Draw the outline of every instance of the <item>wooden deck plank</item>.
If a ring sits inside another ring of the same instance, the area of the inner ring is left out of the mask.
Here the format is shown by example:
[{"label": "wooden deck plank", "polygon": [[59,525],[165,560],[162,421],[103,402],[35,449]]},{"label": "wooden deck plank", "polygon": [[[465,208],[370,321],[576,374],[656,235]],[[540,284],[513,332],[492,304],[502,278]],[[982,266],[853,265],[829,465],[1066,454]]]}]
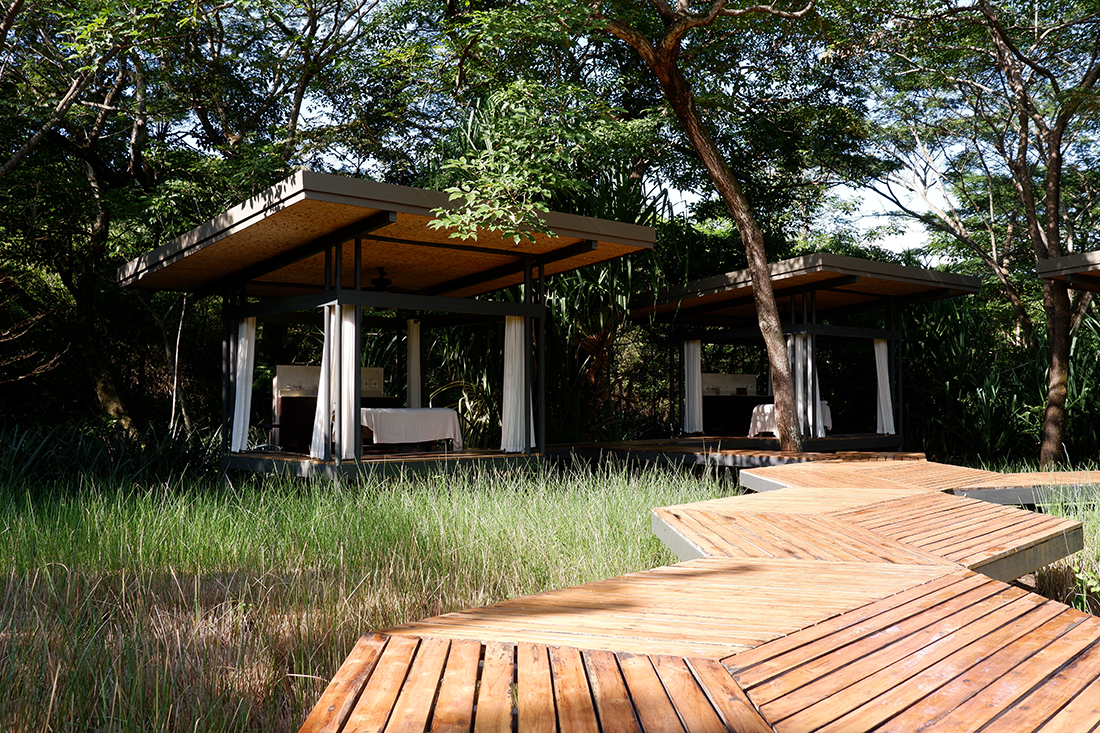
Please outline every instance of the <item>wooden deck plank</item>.
[{"label": "wooden deck plank", "polygon": [[1013,600],[994,613],[989,613],[970,624],[940,637],[927,639],[927,645],[889,666],[870,670],[866,677],[836,693],[805,707],[788,720],[794,727],[811,725],[823,732],[840,733],[853,730],[873,730],[958,674],[960,659],[971,661],[976,657],[975,648],[966,648],[983,639],[1006,645],[1058,615],[1060,610],[1027,597]]},{"label": "wooden deck plank", "polygon": [[554,697],[560,733],[591,733],[599,730],[591,691],[589,687],[583,661],[579,650],[566,647],[550,647],[549,653],[554,683]]},{"label": "wooden deck plank", "polygon": [[990,584],[878,630],[869,644],[866,633],[853,637],[850,633],[844,646],[835,646],[840,641],[834,637],[817,645],[824,648],[814,660],[798,666],[759,685],[744,684],[752,699],[771,720],[781,720],[799,711],[810,701],[825,699],[854,681],[850,675],[891,666],[926,644],[930,637],[937,638],[972,623],[1009,602],[1026,594],[1023,590],[1005,599],[1002,587]]},{"label": "wooden deck plank", "polygon": [[1089,683],[1037,730],[1043,733],[1062,733],[1066,731],[1087,731],[1094,733],[1100,728],[1100,678],[1095,678]]},{"label": "wooden deck plank", "polygon": [[1023,660],[1008,650],[1015,648],[1031,649],[1035,633],[1028,636],[1026,645],[1022,639],[996,653],[993,657],[1003,657],[1006,661],[1002,672],[994,680],[927,729],[943,731],[957,730],[959,723],[984,725],[1018,701],[1037,685],[1041,685],[1069,660],[1074,659],[1084,650],[1095,643],[1100,625],[1093,617],[1067,611],[1063,616],[1077,616],[1074,625],[1067,624],[1054,630],[1054,635],[1048,643]]},{"label": "wooden deck plank", "polygon": [[405,638],[390,638],[384,649],[373,673],[365,686],[358,702],[355,706],[342,729],[346,733],[380,733],[385,727],[418,646],[418,640]]},{"label": "wooden deck plank", "polygon": [[451,640],[450,650],[435,706],[429,733],[470,733],[474,717],[475,695],[482,652],[482,646],[480,641]]},{"label": "wooden deck plank", "polygon": [[484,645],[482,670],[477,693],[474,721],[474,733],[499,733],[512,730],[512,687],[515,668],[515,648],[513,644],[491,641]]},{"label": "wooden deck plank", "polygon": [[727,733],[722,723],[707,697],[696,681],[685,660],[679,657],[659,656],[654,658],[654,667],[685,727],[689,733]]},{"label": "wooden deck plank", "polygon": [[362,635],[333,678],[301,728],[299,733],[336,733],[342,729],[386,644],[386,637],[378,634]]},{"label": "wooden deck plank", "polygon": [[600,733],[642,733],[614,653],[605,651],[589,651],[582,654],[599,720]]},{"label": "wooden deck plank", "polygon": [[[614,651],[657,652],[686,656],[721,657],[784,635],[948,573],[952,566],[816,562],[785,559],[750,559],[707,558],[684,563],[436,617],[385,631],[392,634],[541,643]],[[800,603],[777,616],[774,609],[794,597],[813,598],[813,603]]]},{"label": "wooden deck plank", "polygon": [[748,549],[737,543],[731,542],[716,526],[704,524],[695,512],[679,511],[669,511],[678,521],[677,529],[691,540],[702,552],[702,556],[755,557],[759,557],[759,554]]},{"label": "wooden deck plank", "polygon": [[[771,641],[765,645],[722,659],[722,663],[735,672],[739,681],[758,683],[785,669],[783,659],[788,659],[792,667],[814,657],[802,650],[809,644],[846,629],[858,629],[862,623],[892,623],[894,619],[904,618],[936,605],[958,594],[987,583],[988,579],[978,574],[966,572],[946,575],[847,613],[832,618],[788,636]],[[761,664],[769,664],[769,672],[751,671]]]},{"label": "wooden deck plank", "polygon": [[717,661],[706,659],[688,659],[687,663],[705,691],[711,704],[721,716],[729,730],[738,733],[772,733],[772,728],[760,714],[746,694],[734,681],[728,671]]},{"label": "wooden deck plank", "polygon": [[546,645],[528,643],[519,643],[516,648],[517,660],[516,668],[517,687],[518,733],[556,733],[557,725],[548,652]]},{"label": "wooden deck plank", "polygon": [[420,644],[404,684],[399,694],[385,729],[386,733],[423,733],[426,728],[450,646],[450,641],[446,639],[425,639]]},{"label": "wooden deck plank", "polygon": [[[1084,694],[1089,685],[1100,682],[1100,644],[1095,644],[1065,668],[1059,671],[1055,676],[997,718],[996,723],[997,727],[1004,730],[1039,730],[1067,700],[1073,700]],[[1068,720],[1064,721],[1060,730],[1087,730],[1100,724],[1100,696],[1091,698],[1095,701],[1092,718],[1077,719],[1071,726]]]},{"label": "wooden deck plank", "polygon": [[[918,728],[925,730],[935,727],[951,730],[965,729],[972,730],[983,724],[987,699],[979,694],[983,689],[994,684],[1004,675],[1036,653],[1050,647],[1061,634],[1067,634],[1083,620],[1068,608],[1049,621],[1009,644],[987,651],[992,653],[979,657],[977,662],[911,707],[893,718],[880,728],[885,731],[912,731]],[[1014,702],[1014,698],[1003,700],[992,715]],[[1044,651],[1041,657],[1047,657],[1050,652]],[[1070,637],[1077,644],[1078,637]]]},{"label": "wooden deck plank", "polygon": [[649,656],[620,652],[616,656],[637,715],[645,731],[665,733],[685,733],[684,728]]}]

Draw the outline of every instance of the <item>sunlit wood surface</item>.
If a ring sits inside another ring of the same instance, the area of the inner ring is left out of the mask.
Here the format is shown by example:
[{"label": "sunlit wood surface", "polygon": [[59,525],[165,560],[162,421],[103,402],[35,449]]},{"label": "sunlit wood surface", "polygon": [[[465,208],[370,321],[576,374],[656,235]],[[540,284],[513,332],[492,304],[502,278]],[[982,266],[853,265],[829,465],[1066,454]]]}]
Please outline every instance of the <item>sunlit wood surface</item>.
[{"label": "sunlit wood surface", "polygon": [[[1100,731],[1100,619],[1006,583],[1019,569],[1067,555],[1081,546],[1081,523],[944,493],[947,484],[974,475],[884,461],[863,461],[827,475],[858,480],[858,487],[805,486],[653,510],[654,530],[685,561],[668,566],[435,617],[362,637],[303,726],[302,731],[508,731],[678,731],[988,731]],[[795,485],[811,464],[783,466]]]}]

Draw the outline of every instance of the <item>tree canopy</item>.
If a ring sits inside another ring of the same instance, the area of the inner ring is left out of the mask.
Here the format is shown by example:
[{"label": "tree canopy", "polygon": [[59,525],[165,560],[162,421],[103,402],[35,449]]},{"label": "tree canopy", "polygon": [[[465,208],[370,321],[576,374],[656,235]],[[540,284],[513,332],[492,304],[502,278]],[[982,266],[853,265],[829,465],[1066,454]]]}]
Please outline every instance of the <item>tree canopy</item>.
[{"label": "tree canopy", "polygon": [[[1073,340],[1092,309],[1091,298],[1035,277],[1038,260],[1097,248],[1100,9],[1093,0],[1057,4],[777,2],[771,5],[620,0],[587,3],[405,0],[257,0],[228,4],[66,0],[51,4],[10,0],[0,28],[0,383],[34,385],[33,391],[8,390],[7,414],[29,420],[41,398],[66,406],[67,414],[107,417],[123,425],[206,412],[213,397],[217,302],[121,292],[112,284],[115,265],[172,238],[302,166],[451,191],[465,206],[440,213],[458,236],[473,237],[486,227],[520,239],[544,227],[538,213],[548,208],[653,224],[661,229],[659,253],[620,271],[560,283],[577,301],[574,332],[559,335],[573,362],[561,372],[587,375],[590,399],[609,405],[617,354],[642,347],[624,317],[632,293],[747,265],[755,273],[758,304],[780,406],[787,401],[782,333],[765,263],[818,246],[875,254],[873,235],[852,227],[834,204],[834,186],[871,186],[928,229],[925,254],[988,278],[997,291],[987,298],[999,346],[1016,358],[1045,360],[1042,461],[1056,460],[1074,409],[1073,360],[1081,358]],[[306,347],[309,337],[272,325],[271,359]],[[797,448],[798,430],[784,420],[784,446]],[[691,202],[674,212],[667,203],[682,196]]]}]

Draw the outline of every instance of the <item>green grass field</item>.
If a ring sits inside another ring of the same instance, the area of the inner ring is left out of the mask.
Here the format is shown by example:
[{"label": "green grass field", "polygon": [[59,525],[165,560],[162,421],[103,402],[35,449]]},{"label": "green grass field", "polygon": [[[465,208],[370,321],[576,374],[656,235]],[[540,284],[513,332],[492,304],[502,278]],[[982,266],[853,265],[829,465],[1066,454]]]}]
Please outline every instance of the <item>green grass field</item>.
[{"label": "green grass field", "polygon": [[233,488],[182,483],[152,487],[84,478],[41,485],[13,478],[0,491],[0,684],[0,731],[295,731],[360,633],[436,614],[661,565],[676,560],[649,532],[649,508],[725,495],[735,488],[727,481],[680,472],[605,469],[599,472],[465,474],[334,484],[253,479]]}]

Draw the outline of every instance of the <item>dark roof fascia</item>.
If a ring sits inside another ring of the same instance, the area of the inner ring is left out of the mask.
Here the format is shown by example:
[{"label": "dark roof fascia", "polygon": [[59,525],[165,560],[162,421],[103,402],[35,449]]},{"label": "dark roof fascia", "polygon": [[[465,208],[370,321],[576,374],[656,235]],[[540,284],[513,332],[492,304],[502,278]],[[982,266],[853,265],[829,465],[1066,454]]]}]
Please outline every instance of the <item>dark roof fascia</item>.
[{"label": "dark roof fascia", "polygon": [[[773,282],[798,275],[819,272],[828,272],[923,285],[936,285],[964,293],[977,292],[980,288],[980,279],[970,276],[867,260],[823,252],[819,252],[770,264],[769,269]],[[690,282],[685,285],[671,288],[658,295],[658,305],[705,296],[725,291],[751,287],[751,278],[748,268]]]},{"label": "dark roof fascia", "polygon": [[1056,258],[1038,261],[1036,269],[1038,276],[1043,279],[1063,280],[1072,288],[1095,291],[1100,291],[1100,251],[1071,254]]}]

